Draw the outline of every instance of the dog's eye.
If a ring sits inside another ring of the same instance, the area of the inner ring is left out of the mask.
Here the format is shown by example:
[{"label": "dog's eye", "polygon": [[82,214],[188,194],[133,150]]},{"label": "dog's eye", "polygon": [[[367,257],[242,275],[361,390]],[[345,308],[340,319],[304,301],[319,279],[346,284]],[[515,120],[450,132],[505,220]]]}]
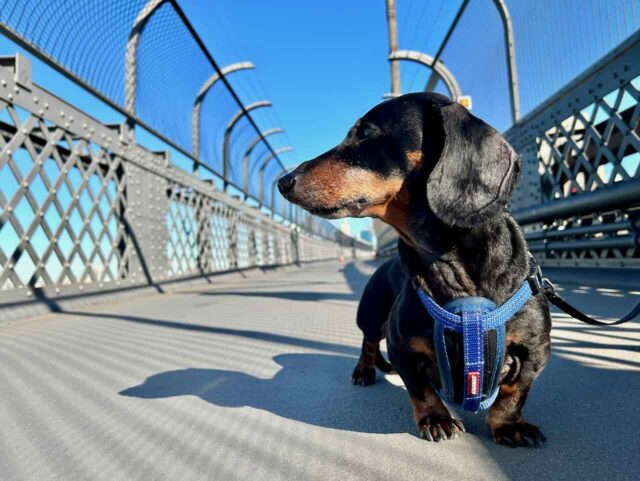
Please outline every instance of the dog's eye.
[{"label": "dog's eye", "polygon": [[362,139],[373,137],[379,134],[380,130],[376,127],[372,125],[364,125],[360,127],[359,137]]}]

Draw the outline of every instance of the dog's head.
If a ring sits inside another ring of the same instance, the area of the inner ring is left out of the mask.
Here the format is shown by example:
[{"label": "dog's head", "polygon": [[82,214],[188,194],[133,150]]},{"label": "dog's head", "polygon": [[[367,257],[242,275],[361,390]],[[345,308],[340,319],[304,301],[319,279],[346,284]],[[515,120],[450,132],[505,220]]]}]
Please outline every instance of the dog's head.
[{"label": "dog's head", "polygon": [[495,129],[469,113],[464,107],[438,94],[419,93],[406,95],[380,103],[357,121],[340,144],[315,159],[305,162],[279,180],[278,187],[283,196],[314,214],[329,218],[352,217],[378,217],[403,231],[400,224],[406,224],[407,212],[421,209],[432,220],[441,222],[453,228],[473,228],[502,212],[512,193],[519,171],[519,160],[513,149]]}]

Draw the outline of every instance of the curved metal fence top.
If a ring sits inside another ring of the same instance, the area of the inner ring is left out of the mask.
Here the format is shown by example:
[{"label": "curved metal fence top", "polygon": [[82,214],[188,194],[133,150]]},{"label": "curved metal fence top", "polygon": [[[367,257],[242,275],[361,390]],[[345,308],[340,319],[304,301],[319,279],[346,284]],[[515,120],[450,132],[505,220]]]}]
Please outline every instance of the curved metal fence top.
[{"label": "curved metal fence top", "polygon": [[[200,166],[202,175],[215,177],[266,206],[275,206],[271,186],[279,173],[285,168],[278,154],[280,145],[271,145],[267,137],[277,125],[258,125],[257,119],[264,119],[243,102],[227,77],[230,73],[256,68],[251,62],[241,62],[221,68],[211,55],[175,0],[90,0],[71,2],[67,0],[0,0],[0,32],[23,46],[34,55],[95,95],[127,118],[130,124],[139,125],[193,161],[195,170]],[[278,199],[282,212],[289,212],[291,222],[314,229],[313,234],[333,238],[340,234],[333,224],[307,219],[310,215],[290,206],[285,208],[283,199]],[[255,172],[260,178],[245,178],[248,172]],[[269,163],[261,169],[264,159],[269,157]]]},{"label": "curved metal fence top", "polygon": [[[503,131],[510,127],[514,121],[511,93],[510,72],[515,76],[520,117],[524,117],[587,68],[625,40],[640,28],[640,4],[635,0],[587,0],[583,1],[523,0],[426,0],[422,2],[398,2],[399,49],[416,50],[435,57],[442,61],[457,80],[463,95],[472,96],[474,113]],[[426,75],[419,66],[403,63],[401,71],[404,91],[419,91],[424,89]],[[446,38],[449,28],[456,20],[460,7],[465,7],[450,35]],[[507,47],[512,44],[515,60],[510,67]],[[448,92],[443,82],[439,82],[434,90],[444,94]],[[504,27],[505,15],[512,28],[512,36],[508,35]]]},{"label": "curved metal fence top", "polygon": [[[219,177],[224,175],[221,156],[223,139],[215,135],[239,109],[243,111],[244,105],[225,75],[237,70],[254,68],[252,64],[246,62],[229,69],[219,68],[174,0],[125,0],[68,2],[64,0],[0,0],[0,23],[4,32],[27,47],[36,55],[80,83],[117,110],[141,125],[184,154],[193,158]],[[261,132],[253,117],[245,112],[246,120],[253,137]],[[234,162],[241,163],[244,146],[239,144],[231,154]],[[194,110],[197,110],[199,133],[194,133]],[[260,138],[265,148],[273,153],[274,149],[265,138]],[[216,102],[208,102],[210,96]],[[240,181],[236,186],[242,190]],[[197,136],[198,145],[193,145]]]}]

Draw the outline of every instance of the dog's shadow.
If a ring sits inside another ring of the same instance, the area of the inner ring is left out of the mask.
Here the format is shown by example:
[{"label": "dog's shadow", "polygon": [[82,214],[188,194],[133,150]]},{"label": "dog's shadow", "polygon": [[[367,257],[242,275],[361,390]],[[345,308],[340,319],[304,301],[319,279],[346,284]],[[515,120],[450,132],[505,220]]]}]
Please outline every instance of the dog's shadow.
[{"label": "dog's shadow", "polygon": [[279,416],[318,426],[367,433],[406,433],[414,430],[410,407],[405,389],[389,383],[379,372],[376,384],[365,388],[351,385],[348,380],[357,360],[348,356],[315,354],[282,354],[273,358],[282,368],[271,378],[264,379],[238,371],[191,368],[161,373],[149,377],[143,384],[121,391],[120,395],[148,399],[163,398],[188,395],[197,396],[203,400],[216,406],[231,407],[248,406],[270,412]]}]

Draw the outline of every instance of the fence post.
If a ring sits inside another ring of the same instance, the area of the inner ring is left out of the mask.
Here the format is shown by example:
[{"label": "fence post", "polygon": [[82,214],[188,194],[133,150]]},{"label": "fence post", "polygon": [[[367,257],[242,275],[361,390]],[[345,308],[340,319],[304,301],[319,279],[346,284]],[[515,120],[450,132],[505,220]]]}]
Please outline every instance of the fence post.
[{"label": "fence post", "polygon": [[272,104],[268,101],[258,101],[240,109],[232,118],[227,125],[225,129],[223,143],[223,172],[224,190],[226,191],[229,183],[230,165],[230,159],[231,135],[234,127],[244,116],[249,114],[249,112],[255,109],[263,107],[270,107]]},{"label": "fence post", "polygon": [[[168,203],[167,195],[168,183],[165,179],[150,172],[129,161],[125,165],[127,205],[122,220],[132,242],[133,251],[129,257],[130,261],[130,274],[134,283],[143,283],[154,284],[163,279],[169,274],[169,269],[167,253],[167,245],[169,241],[169,235],[166,222]],[[159,162],[164,161],[158,157]]]}]

